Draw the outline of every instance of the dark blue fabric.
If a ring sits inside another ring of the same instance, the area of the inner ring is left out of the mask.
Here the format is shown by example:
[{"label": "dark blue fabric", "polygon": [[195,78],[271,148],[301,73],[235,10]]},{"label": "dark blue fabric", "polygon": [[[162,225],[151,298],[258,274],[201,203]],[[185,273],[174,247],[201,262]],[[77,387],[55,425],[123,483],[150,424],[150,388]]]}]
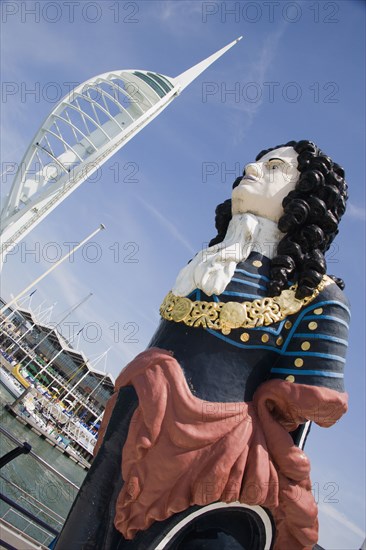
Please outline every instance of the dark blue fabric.
[{"label": "dark blue fabric", "polygon": [[[233,329],[229,335],[223,335],[220,331],[198,327],[189,327],[181,323],[163,320],[149,345],[173,351],[184,372],[192,391],[196,396],[209,401],[250,401],[257,387],[267,379],[294,377],[296,383],[323,386],[340,391],[344,391],[343,371],[345,362],[350,317],[348,301],[336,284],[332,283],[323,290],[318,297],[296,314],[270,326],[253,329]],[[208,296],[199,290],[193,291],[188,297],[193,300],[214,301],[249,301],[267,296],[266,285],[269,279],[270,259],[253,252],[246,261],[239,264],[230,283],[220,296]],[[244,342],[240,337],[245,332],[250,339]],[[314,330],[311,323],[318,324]]]}]

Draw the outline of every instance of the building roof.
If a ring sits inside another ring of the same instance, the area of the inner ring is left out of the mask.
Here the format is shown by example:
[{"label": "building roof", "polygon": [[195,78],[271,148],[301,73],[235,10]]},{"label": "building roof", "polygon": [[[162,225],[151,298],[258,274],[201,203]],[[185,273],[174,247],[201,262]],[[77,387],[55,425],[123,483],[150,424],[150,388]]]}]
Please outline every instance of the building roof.
[{"label": "building roof", "polygon": [[75,362],[84,363],[92,374],[98,377],[105,377],[105,382],[110,381],[113,386],[115,385],[115,379],[113,375],[100,370],[93,367],[84,352],[80,350],[76,350],[68,343],[66,338],[57,331],[57,325],[47,324],[37,322],[32,311],[28,309],[21,308],[16,311],[20,315],[27,321],[45,333],[48,332],[48,337],[53,344],[55,344],[66,353],[72,357]]}]

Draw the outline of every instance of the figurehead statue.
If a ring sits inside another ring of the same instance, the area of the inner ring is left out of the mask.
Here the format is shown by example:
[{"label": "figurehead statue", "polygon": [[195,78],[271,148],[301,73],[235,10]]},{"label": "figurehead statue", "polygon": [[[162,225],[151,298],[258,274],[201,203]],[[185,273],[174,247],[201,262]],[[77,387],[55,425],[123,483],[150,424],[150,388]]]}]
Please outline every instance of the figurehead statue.
[{"label": "figurehead statue", "polygon": [[338,224],[345,210],[347,191],[343,170],[310,141],[292,141],[261,152],[234,183],[231,198],[216,208],[217,236],[180,271],[173,286],[161,304],[161,322],[147,349],[124,368],[116,381],[115,393],[108,403],[100,431],[95,458],[55,548],[59,549],[149,549],[192,550],[197,549],[296,550],[313,548],[318,536],[317,509],[311,492],[310,463],[303,450],[311,421],[327,428],[336,422],[348,408],[343,378],[350,315],[341,280],[326,274],[325,254],[338,231]]}]

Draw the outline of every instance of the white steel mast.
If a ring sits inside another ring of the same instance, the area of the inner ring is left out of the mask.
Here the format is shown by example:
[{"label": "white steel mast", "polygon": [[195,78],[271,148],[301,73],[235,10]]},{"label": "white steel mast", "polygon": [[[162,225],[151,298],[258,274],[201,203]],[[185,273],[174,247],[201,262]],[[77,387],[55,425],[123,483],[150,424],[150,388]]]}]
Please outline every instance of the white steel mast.
[{"label": "white steel mast", "polygon": [[239,41],[240,37],[206,59],[174,78],[148,71],[138,70],[120,70],[108,72],[90,79],[77,87],[61,100],[44,122],[31,142],[20,164],[9,194],[5,199],[0,221],[1,265],[6,254],[57,206],[108,159],[157,116],[196,78],[206,69]]}]

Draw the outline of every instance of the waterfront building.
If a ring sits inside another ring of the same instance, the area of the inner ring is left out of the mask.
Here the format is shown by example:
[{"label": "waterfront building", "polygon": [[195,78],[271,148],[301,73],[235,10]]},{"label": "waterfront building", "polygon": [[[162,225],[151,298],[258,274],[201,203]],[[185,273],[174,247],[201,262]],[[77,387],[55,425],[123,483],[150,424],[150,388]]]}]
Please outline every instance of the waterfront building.
[{"label": "waterfront building", "polygon": [[[106,404],[113,392],[115,380],[111,374],[95,368],[83,351],[74,349],[71,343],[60,333],[60,328],[54,325],[39,323],[31,310],[23,309],[13,310],[9,308],[0,318],[0,329],[1,365],[14,375],[25,387],[32,381],[38,384],[47,391],[46,395],[49,400],[58,405],[65,415],[69,415],[93,435],[94,439],[103,416]],[[73,440],[73,445],[85,458],[90,459],[92,450],[89,446],[84,447]],[[4,305],[4,301],[0,299],[1,304]]]}]

